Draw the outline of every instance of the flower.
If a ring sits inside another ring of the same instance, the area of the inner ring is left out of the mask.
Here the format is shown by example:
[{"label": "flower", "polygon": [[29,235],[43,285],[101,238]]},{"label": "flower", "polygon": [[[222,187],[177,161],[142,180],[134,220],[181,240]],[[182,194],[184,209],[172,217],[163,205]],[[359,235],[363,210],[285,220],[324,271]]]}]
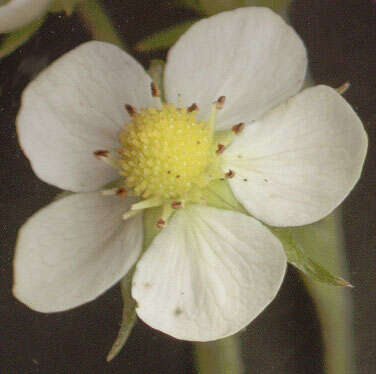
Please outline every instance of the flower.
[{"label": "flower", "polygon": [[47,11],[50,4],[52,0],[11,0],[7,1],[2,0],[0,3],[0,33],[7,33],[15,30],[30,23],[36,19],[41,16]]},{"label": "flower", "polygon": [[[115,46],[98,42],[83,44],[58,60],[42,73],[25,89],[17,122],[20,143],[36,174],[45,182],[76,193],[52,203],[29,219],[20,230],[14,263],[14,296],[33,309],[44,313],[67,310],[92,300],[116,283],[137,263],[132,284],[132,294],[137,303],[137,315],[150,326],[180,339],[204,341],[218,339],[235,333],[251,322],[274,298],[283,280],[287,261],[282,245],[263,223],[274,226],[294,226],[310,224],[326,216],[344,200],[359,179],[367,148],[367,137],[360,120],[343,98],[333,89],[323,86],[306,89],[299,94],[306,71],[306,51],[299,37],[281,18],[266,8],[243,8],[220,14],[198,22],[187,31],[170,51],[164,74],[164,90],[168,105],[161,102],[159,89],[136,61]],[[236,198],[250,215],[205,205],[203,190],[219,179],[227,179]],[[154,222],[160,230],[144,253],[143,209],[162,206],[160,217]],[[121,183],[100,193],[109,182],[115,180]]]}]

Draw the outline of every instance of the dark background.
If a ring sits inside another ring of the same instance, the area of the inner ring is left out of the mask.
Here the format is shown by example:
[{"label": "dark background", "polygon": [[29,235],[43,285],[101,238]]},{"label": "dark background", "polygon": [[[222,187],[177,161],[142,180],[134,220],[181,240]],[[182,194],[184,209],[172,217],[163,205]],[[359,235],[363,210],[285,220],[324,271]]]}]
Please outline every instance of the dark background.
[{"label": "dark background", "polygon": [[[116,286],[94,302],[68,312],[46,315],[33,312],[13,298],[11,294],[13,249],[18,227],[34,212],[51,200],[58,190],[39,181],[33,174],[17,143],[14,121],[19,107],[20,93],[31,78],[51,61],[75,46],[90,39],[90,35],[76,16],[68,17],[62,14],[50,16],[40,32],[14,54],[0,62],[0,197],[0,373],[194,373],[191,344],[175,340],[148,327],[139,321],[125,347],[118,357],[107,365],[105,357],[117,333],[121,316],[121,299],[119,290]],[[345,96],[361,117],[368,131],[370,143],[366,167],[361,181],[344,204],[344,223],[346,235],[346,252],[350,270],[350,281],[353,285],[355,350],[358,373],[365,374],[376,373],[376,317],[375,313],[376,287],[376,223],[376,174],[375,142],[376,134],[376,5],[374,1],[329,0],[296,0],[291,10],[291,22],[304,40],[309,51],[310,66],[314,79],[318,82],[336,87],[349,80],[352,86]],[[321,333],[313,304],[296,272],[290,269],[278,296],[269,308],[247,328],[243,335],[244,353],[248,373],[323,374]],[[106,6],[119,32],[130,46],[152,32],[195,16],[193,12],[174,9],[169,1],[120,1],[106,1]],[[150,58],[165,57],[165,52],[135,55],[146,67]]]}]

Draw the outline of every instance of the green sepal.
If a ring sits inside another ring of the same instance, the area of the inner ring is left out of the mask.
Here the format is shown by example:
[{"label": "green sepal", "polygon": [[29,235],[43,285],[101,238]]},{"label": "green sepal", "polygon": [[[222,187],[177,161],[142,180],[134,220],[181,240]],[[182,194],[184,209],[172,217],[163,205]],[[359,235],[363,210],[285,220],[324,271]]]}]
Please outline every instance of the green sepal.
[{"label": "green sepal", "polygon": [[235,9],[237,8],[246,6],[246,1],[244,0],[200,0],[200,4],[201,8],[206,15],[210,16],[221,12],[224,11]]},{"label": "green sepal", "polygon": [[[314,225],[312,225],[296,228],[281,228],[271,227],[266,225],[271,231],[282,243],[289,263],[311,278],[317,281],[336,286],[344,286],[351,287],[351,284],[339,277],[333,275],[322,266],[313,260],[307,253],[307,248],[303,248],[302,244],[299,241],[297,234],[302,238],[302,230],[304,230],[305,236],[311,236],[313,241],[315,237]],[[221,209],[231,210],[240,212],[244,214],[249,214],[241,204],[236,199],[227,181],[228,180],[218,180],[210,184],[204,191],[204,196],[208,205]]]},{"label": "green sepal", "polygon": [[194,24],[198,20],[190,20],[168,28],[153,34],[147,37],[139,42],[134,46],[137,51],[152,51],[157,50],[166,49],[172,46],[186,30]]},{"label": "green sepal", "polygon": [[202,10],[201,1],[199,0],[174,0],[174,2],[175,6],[183,8],[195,10],[197,13],[201,14],[205,14],[203,8]]},{"label": "green sepal", "polygon": [[[295,237],[295,231],[298,229],[286,228],[269,228],[277,238],[278,237],[283,245],[288,261],[291,264],[311,278],[318,281],[336,286],[352,287],[350,283],[339,277],[333,275],[322,266],[316,262],[305,253],[302,246]],[[311,228],[312,224],[304,227],[307,232],[312,234],[312,241],[313,239],[313,232]]]},{"label": "green sepal", "polygon": [[286,12],[291,2],[291,0],[243,0],[243,6],[258,6],[271,8],[271,9],[280,14]]},{"label": "green sepal", "polygon": [[266,7],[270,8],[276,12],[280,14],[286,12],[291,0],[200,0],[200,8],[204,14],[210,16],[221,12],[230,10],[235,9],[241,7],[252,7],[257,6],[262,7]]},{"label": "green sepal", "polygon": [[0,47],[0,59],[5,57],[9,55],[26,42],[36,33],[43,23],[45,19],[44,16],[36,21],[13,32],[6,34],[3,38]]},{"label": "green sepal", "polygon": [[157,86],[161,93],[161,99],[163,102],[164,98],[164,89],[163,80],[165,63],[163,60],[153,59],[150,63],[148,71],[149,76],[150,76],[153,81]]},{"label": "green sepal", "polygon": [[136,308],[136,301],[132,298],[131,293],[131,286],[134,269],[131,269],[128,273],[120,282],[122,294],[123,304],[123,308],[121,325],[116,339],[111,348],[106,358],[107,362],[108,362],[115,358],[121,350],[126,342],[134,326],[137,321]]},{"label": "green sepal", "polygon": [[69,16],[73,13],[74,9],[77,4],[79,0],[55,0],[55,2],[51,5],[50,10],[50,12],[55,13],[61,12],[63,11]]}]

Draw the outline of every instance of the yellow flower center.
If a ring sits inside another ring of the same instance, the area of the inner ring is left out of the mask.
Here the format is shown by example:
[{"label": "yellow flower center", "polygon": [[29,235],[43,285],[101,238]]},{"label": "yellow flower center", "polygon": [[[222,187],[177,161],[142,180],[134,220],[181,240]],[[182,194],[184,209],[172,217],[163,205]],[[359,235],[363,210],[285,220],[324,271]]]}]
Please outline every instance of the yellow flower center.
[{"label": "yellow flower center", "polygon": [[119,163],[121,175],[125,177],[125,185],[133,191],[135,195],[144,198],[155,198],[164,200],[175,199],[188,199],[191,193],[208,185],[212,180],[222,176],[219,170],[217,146],[213,143],[213,129],[204,122],[196,120],[196,112],[190,108],[177,108],[172,104],[163,104],[161,109],[155,108],[144,109],[139,112],[134,112],[132,119],[125,127],[119,136],[122,148],[119,152],[120,156]]}]

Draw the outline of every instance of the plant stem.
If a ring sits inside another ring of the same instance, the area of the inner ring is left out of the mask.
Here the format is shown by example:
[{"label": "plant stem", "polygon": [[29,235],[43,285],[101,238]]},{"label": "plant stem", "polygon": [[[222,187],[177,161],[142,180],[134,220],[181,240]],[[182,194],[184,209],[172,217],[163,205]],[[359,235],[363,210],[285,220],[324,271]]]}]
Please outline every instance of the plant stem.
[{"label": "plant stem", "polygon": [[[321,324],[324,344],[324,359],[325,373],[330,374],[355,374],[353,352],[352,305],[351,288],[345,287],[336,287],[313,281],[307,277],[303,276],[303,279],[315,303]],[[300,241],[316,261],[323,263],[330,272],[346,277],[347,270],[344,255],[344,243],[343,230],[341,221],[342,217],[341,211],[339,209],[323,220],[313,224],[308,233],[304,228],[300,228],[295,232],[299,237]]]},{"label": "plant stem", "polygon": [[199,342],[195,343],[195,357],[197,373],[202,374],[240,374],[244,373],[244,368],[241,356],[241,343],[239,334],[238,334],[216,341],[203,343]]},{"label": "plant stem", "polygon": [[118,46],[125,50],[126,50],[125,44],[119,36],[115,28],[101,3],[97,0],[92,0],[88,1],[83,1],[78,4],[77,9],[78,14],[89,30],[91,32],[93,39],[101,41],[109,42]]}]

